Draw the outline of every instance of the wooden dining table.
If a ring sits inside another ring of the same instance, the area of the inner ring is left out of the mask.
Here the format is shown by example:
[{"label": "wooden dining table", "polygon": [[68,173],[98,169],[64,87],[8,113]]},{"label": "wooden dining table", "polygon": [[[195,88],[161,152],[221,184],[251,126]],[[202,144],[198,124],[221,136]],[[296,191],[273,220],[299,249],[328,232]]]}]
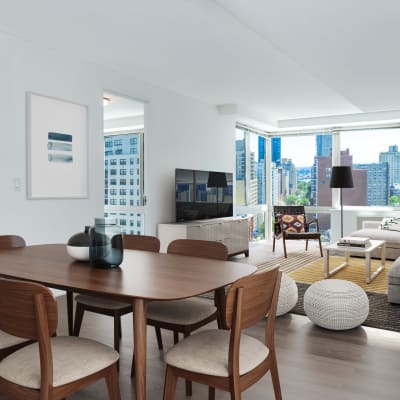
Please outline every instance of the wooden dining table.
[{"label": "wooden dining table", "polygon": [[255,266],[234,262],[133,250],[124,250],[124,258],[120,267],[109,269],[95,268],[88,263],[75,261],[68,255],[64,244],[47,244],[9,250],[0,250],[0,276],[8,278],[25,280],[40,283],[52,288],[66,290],[70,297],[70,308],[73,292],[91,294],[115,299],[132,303],[135,359],[135,391],[137,400],[146,400],[146,328],[146,311],[148,302],[154,300],[166,301],[191,297],[215,290],[219,299],[224,295],[224,287],[239,279],[256,271]]}]

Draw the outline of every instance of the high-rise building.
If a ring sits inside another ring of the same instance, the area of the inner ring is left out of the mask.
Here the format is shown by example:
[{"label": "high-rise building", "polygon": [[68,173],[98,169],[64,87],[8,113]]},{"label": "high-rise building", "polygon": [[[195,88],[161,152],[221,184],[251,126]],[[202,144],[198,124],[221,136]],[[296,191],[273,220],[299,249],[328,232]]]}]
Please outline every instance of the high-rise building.
[{"label": "high-rise building", "polygon": [[323,135],[316,135],[316,143],[317,151],[316,156],[319,157],[331,157],[332,153],[332,135],[330,134],[327,134]]},{"label": "high-rise building", "polygon": [[388,175],[388,165],[385,161],[385,163],[358,164],[354,164],[353,168],[358,169],[367,170],[367,206],[383,206],[388,205],[389,194]]},{"label": "high-rise building", "polygon": [[[332,134],[325,134],[323,135],[316,135],[316,157],[314,158],[314,162],[311,173],[311,195],[310,204],[316,206],[320,205],[324,205],[317,202],[321,201],[324,203],[329,202],[330,205],[330,199],[323,199],[318,195],[318,191],[319,185],[325,185],[325,178],[322,177],[327,174],[324,170],[326,162],[322,159],[328,157],[331,161],[332,151]],[[327,191],[322,197],[328,195]],[[330,170],[329,172],[329,178],[330,176]],[[324,165],[322,167],[321,163]]]},{"label": "high-rise building", "polygon": [[143,225],[143,216],[139,213],[130,212],[129,208],[133,207],[137,207],[141,205],[140,151],[141,143],[140,145],[141,135],[137,133],[124,134],[105,136],[104,140],[105,152],[105,163],[104,170],[105,174],[104,209],[104,216],[117,218],[119,224],[125,233],[133,233],[138,234],[142,233]]},{"label": "high-rise building", "polygon": [[[321,206],[331,206],[332,190],[330,187],[330,183],[332,163],[332,159],[330,155],[329,157],[315,157],[316,175],[316,190],[314,194],[315,196],[316,205]],[[355,187],[351,189],[343,189],[343,204],[348,205],[367,205],[367,171],[364,169],[352,169],[353,179]],[[345,166],[352,166],[352,156],[349,152],[349,148],[340,152],[340,165]]]},{"label": "high-rise building", "polygon": [[243,139],[237,140],[236,141],[236,180],[239,181],[243,181],[245,180],[246,170],[246,149],[245,136]]},{"label": "high-rise building", "polygon": [[273,163],[272,162],[271,171],[271,196],[272,204],[275,205],[279,205],[280,203],[280,197],[281,179],[281,175],[279,171],[280,169]]},{"label": "high-rise building", "polygon": [[281,138],[279,137],[275,137],[271,139],[271,160],[278,168],[281,164]]},{"label": "high-rise building", "polygon": [[265,137],[260,135],[258,138],[258,163],[257,170],[258,192],[258,204],[266,204],[266,190],[265,161],[265,146],[266,142]]},{"label": "high-rise building", "polygon": [[295,194],[295,193],[297,189],[297,170],[294,164],[291,159],[284,158],[283,157],[282,162],[283,175],[282,175],[284,187],[282,189],[282,194],[285,198],[285,196]]},{"label": "high-rise building", "polygon": [[379,162],[382,163],[386,162],[388,164],[389,186],[394,187],[400,184],[400,154],[398,150],[398,145],[389,146],[389,152],[381,152],[379,155]]}]

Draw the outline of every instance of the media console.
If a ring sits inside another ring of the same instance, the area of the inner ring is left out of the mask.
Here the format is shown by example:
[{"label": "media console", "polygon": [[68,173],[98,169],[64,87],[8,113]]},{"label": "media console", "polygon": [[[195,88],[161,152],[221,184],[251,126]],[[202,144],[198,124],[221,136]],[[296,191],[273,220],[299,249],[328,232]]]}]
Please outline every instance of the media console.
[{"label": "media console", "polygon": [[227,246],[229,256],[244,253],[247,258],[249,254],[249,229],[248,218],[236,217],[227,217],[225,218],[220,218],[163,224],[158,224],[158,236],[161,243],[160,252],[166,252],[169,243],[176,239],[186,239],[209,240],[221,242]]}]

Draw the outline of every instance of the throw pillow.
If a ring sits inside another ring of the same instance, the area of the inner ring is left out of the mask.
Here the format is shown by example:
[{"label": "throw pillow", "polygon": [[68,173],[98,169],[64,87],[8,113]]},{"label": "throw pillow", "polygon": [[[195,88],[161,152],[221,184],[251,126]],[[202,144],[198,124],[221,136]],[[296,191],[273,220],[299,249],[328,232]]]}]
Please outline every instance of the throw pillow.
[{"label": "throw pillow", "polygon": [[282,215],[281,218],[281,222],[283,230],[288,232],[299,233],[305,232],[304,221],[304,216],[302,215]]}]

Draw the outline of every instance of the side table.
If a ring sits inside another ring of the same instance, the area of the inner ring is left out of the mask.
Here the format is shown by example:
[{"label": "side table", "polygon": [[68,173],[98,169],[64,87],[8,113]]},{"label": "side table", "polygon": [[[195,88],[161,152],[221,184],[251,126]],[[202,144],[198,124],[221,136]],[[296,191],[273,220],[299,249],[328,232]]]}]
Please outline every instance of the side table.
[{"label": "side table", "polygon": [[[324,274],[325,278],[329,278],[340,270],[349,265],[350,254],[356,254],[365,257],[365,275],[366,283],[370,283],[378,274],[382,272],[385,267],[386,258],[385,253],[385,240],[370,240],[370,246],[364,248],[362,247],[339,246],[335,243],[329,245],[324,248]],[[376,249],[380,249],[381,260],[381,264],[375,272],[371,273],[371,254]],[[329,269],[330,256],[332,252],[341,255],[345,257],[345,261],[333,270]]]}]

